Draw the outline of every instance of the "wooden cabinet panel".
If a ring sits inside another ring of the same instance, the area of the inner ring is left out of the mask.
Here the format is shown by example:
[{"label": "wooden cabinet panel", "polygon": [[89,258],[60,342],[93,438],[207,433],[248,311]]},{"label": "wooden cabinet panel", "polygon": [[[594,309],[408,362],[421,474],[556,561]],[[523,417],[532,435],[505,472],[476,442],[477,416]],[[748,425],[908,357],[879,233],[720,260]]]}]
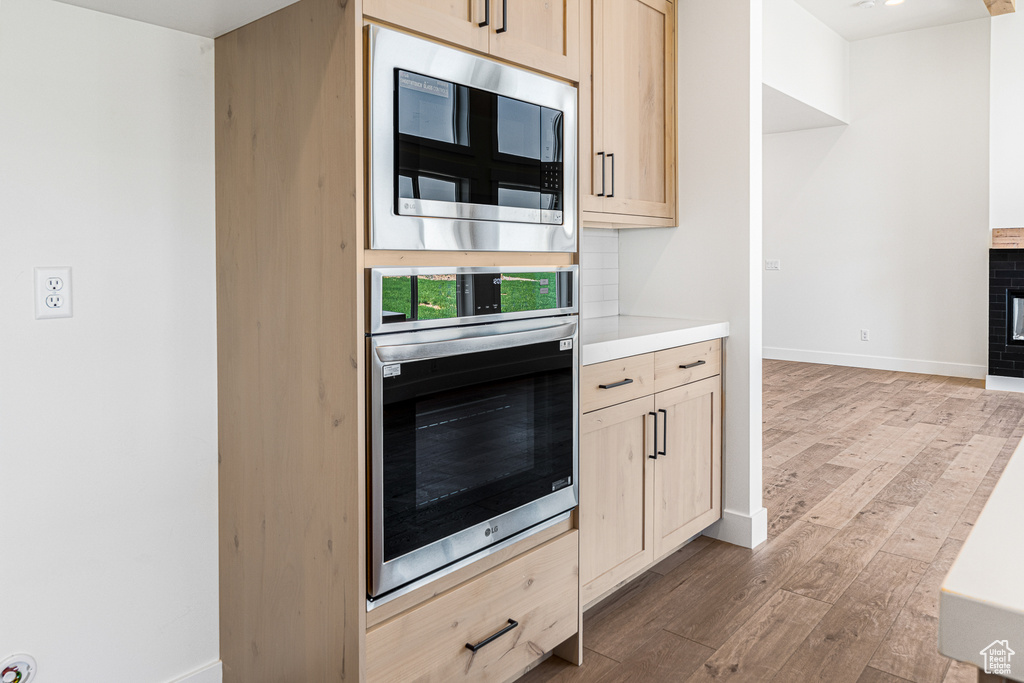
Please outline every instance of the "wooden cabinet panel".
[{"label": "wooden cabinet panel", "polygon": [[[366,680],[370,683],[390,683],[396,681],[434,681],[441,683],[460,681],[499,682],[509,680],[547,652],[576,633],[578,628],[578,533],[574,530],[366,632]],[[519,624],[474,653],[465,644],[476,644],[510,625],[510,618]]]},{"label": "wooden cabinet panel", "polygon": [[675,17],[673,4],[664,0],[605,0],[589,4],[582,16],[590,25],[584,25],[583,70],[580,92],[581,102],[580,152],[581,204],[584,224],[607,223],[619,227],[627,225],[673,224],[676,216],[676,120]]},{"label": "wooden cabinet panel", "polygon": [[659,392],[719,374],[721,373],[721,340],[715,340],[655,352],[655,391]]},{"label": "wooden cabinet panel", "polygon": [[[580,532],[581,599],[584,606],[590,605],[709,526],[721,516],[721,340],[718,339],[583,367],[581,385],[580,488],[579,526]],[[630,377],[634,383],[599,391],[598,385],[619,382]]]},{"label": "wooden cabinet panel", "polygon": [[583,366],[581,370],[580,391],[581,412],[586,413],[601,408],[630,400],[653,393],[654,373],[654,354],[644,354],[591,365]]},{"label": "wooden cabinet panel", "polygon": [[[504,0],[489,0],[491,4],[490,54],[505,60],[559,76],[571,81],[577,81],[579,77],[579,0]],[[504,8],[507,7],[507,24]],[[503,28],[508,30],[498,33]]]},{"label": "wooden cabinet panel", "polygon": [[672,550],[719,518],[721,511],[721,376],[716,376],[656,394],[656,408],[662,421],[658,447],[662,452],[655,461],[654,550],[656,558]]},{"label": "wooden cabinet panel", "polygon": [[593,601],[620,582],[626,580],[653,561],[652,503],[653,461],[647,456],[653,453],[652,420],[649,415],[655,408],[654,396],[641,398],[584,415],[581,420],[580,437],[580,577],[584,604]]},{"label": "wooden cabinet panel", "polygon": [[579,80],[580,0],[465,0],[363,0],[364,15],[469,49],[572,81]]},{"label": "wooden cabinet panel", "polygon": [[489,29],[478,25],[484,18],[484,0],[363,0],[363,16],[384,21],[483,53],[488,52],[489,38]]}]

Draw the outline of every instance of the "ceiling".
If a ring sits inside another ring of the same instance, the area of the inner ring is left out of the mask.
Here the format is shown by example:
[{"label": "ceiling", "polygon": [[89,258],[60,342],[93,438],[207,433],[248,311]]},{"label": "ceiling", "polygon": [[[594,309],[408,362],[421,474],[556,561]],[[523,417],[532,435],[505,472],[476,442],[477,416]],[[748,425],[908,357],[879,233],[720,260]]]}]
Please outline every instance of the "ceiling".
[{"label": "ceiling", "polygon": [[882,0],[877,0],[873,8],[860,7],[857,0],[795,0],[819,20],[847,40],[852,41],[883,35],[989,17],[984,0],[906,0],[901,4],[887,7]]},{"label": "ceiling", "polygon": [[211,38],[222,35],[291,4],[297,0],[59,0],[65,3]]},{"label": "ceiling", "polygon": [[[858,0],[795,0],[813,15],[849,41],[916,29],[960,22],[989,16],[984,0],[908,0],[897,6],[885,6],[883,0],[877,0],[874,7],[867,9],[858,6]],[[293,3],[295,0],[61,0],[78,6],[211,38],[219,36]]]}]

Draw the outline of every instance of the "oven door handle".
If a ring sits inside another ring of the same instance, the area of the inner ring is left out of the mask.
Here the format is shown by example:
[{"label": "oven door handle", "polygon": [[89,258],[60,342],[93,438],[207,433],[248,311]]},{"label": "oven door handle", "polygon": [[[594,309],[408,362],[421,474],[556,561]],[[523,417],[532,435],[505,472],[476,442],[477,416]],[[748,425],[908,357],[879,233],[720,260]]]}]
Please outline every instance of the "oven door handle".
[{"label": "oven door handle", "polygon": [[378,346],[375,350],[377,356],[382,363],[405,362],[460,355],[465,354],[560,340],[573,336],[577,328],[576,321],[556,326],[533,330],[495,334],[486,334],[447,340],[409,344]]}]

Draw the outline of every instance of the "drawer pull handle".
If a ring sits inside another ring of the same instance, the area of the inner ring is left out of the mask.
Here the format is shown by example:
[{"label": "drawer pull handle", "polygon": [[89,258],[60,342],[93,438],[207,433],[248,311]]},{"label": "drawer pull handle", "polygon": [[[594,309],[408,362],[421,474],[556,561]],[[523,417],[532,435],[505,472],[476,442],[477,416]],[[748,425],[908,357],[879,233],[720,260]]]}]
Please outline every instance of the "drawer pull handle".
[{"label": "drawer pull handle", "polygon": [[508,619],[508,625],[499,631],[480,642],[475,645],[467,643],[465,647],[475,653],[480,649],[518,626],[518,622],[512,619]]},{"label": "drawer pull handle", "polygon": [[605,384],[599,385],[599,389],[610,389],[625,385],[632,384],[634,380],[629,378],[620,381],[615,383],[604,385]]},{"label": "drawer pull handle", "polygon": [[680,369],[689,369],[707,364],[705,360],[701,360],[696,362],[689,364],[679,366]]}]

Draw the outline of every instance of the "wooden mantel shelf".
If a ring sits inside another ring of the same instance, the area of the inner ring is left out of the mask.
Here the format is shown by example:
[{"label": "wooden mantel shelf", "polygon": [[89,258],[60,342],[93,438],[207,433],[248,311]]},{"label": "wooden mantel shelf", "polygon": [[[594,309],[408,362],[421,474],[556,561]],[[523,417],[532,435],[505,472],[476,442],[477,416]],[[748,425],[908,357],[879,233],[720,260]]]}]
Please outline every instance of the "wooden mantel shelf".
[{"label": "wooden mantel shelf", "polygon": [[992,249],[1019,249],[1024,248],[1024,228],[998,228],[992,230]]},{"label": "wooden mantel shelf", "polygon": [[993,17],[1005,14],[1014,13],[1015,11],[1015,0],[985,0],[986,5],[990,13]]}]

